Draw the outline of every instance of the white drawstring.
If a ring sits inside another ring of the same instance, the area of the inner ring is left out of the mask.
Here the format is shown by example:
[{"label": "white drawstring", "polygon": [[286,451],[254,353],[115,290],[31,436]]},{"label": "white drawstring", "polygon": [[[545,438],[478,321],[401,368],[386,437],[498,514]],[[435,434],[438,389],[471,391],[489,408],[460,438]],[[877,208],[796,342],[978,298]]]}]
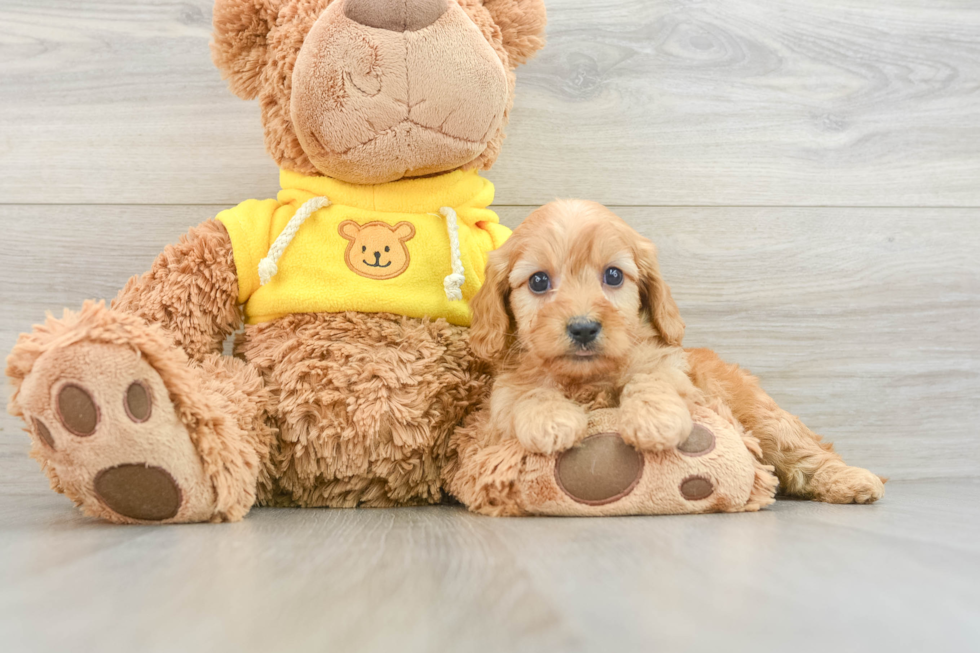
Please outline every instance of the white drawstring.
[{"label": "white drawstring", "polygon": [[290,243],[298,230],[308,217],[320,209],[330,205],[329,199],[325,197],[314,197],[303,204],[292,217],[269,249],[267,256],[260,261],[258,267],[260,285],[266,285],[278,271],[277,263],[286,248]]},{"label": "white drawstring", "polygon": [[461,256],[458,225],[456,212],[451,207],[442,207],[439,212],[446,219],[451,251],[451,261],[452,273],[444,278],[444,288],[448,301],[459,301],[463,299],[461,288],[465,281],[465,271],[461,261]]}]

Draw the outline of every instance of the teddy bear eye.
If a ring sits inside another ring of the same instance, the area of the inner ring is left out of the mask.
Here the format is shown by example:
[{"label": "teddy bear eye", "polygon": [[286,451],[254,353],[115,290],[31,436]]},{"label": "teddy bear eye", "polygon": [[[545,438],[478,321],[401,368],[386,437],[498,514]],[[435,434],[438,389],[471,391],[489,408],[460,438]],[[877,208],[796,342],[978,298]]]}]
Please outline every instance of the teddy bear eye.
[{"label": "teddy bear eye", "polygon": [[531,291],[537,294],[540,294],[545,292],[551,287],[549,274],[542,272],[535,272],[529,279],[528,285]]},{"label": "teddy bear eye", "polygon": [[366,246],[362,246],[362,253],[366,252]]},{"label": "teddy bear eye", "polygon": [[624,275],[620,269],[615,267],[608,267],[604,272],[603,280],[606,285],[613,287],[618,287],[623,283]]},{"label": "teddy bear eye", "polygon": [[390,247],[389,246],[385,246],[384,250],[385,252],[389,252],[390,251]]}]

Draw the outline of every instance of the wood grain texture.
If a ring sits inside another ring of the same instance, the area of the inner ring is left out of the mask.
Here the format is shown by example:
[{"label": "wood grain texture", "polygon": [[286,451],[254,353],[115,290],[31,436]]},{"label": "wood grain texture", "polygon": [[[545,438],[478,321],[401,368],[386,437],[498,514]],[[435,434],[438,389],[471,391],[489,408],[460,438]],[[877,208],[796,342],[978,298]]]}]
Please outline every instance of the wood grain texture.
[{"label": "wood grain texture", "polygon": [[[785,407],[832,440],[849,462],[900,479],[967,476],[980,474],[980,337],[976,328],[980,320],[980,238],[980,209],[680,208],[622,208],[618,213],[659,246],[662,266],[688,325],[686,346],[708,346],[760,376],[766,389]],[[44,312],[79,307],[85,298],[111,298],[131,275],[143,272],[165,245],[218,210],[208,206],[0,206],[0,224],[5,225],[5,281],[0,299],[6,310],[0,313],[0,351],[10,351],[17,334],[43,318]],[[27,440],[12,419],[4,417],[2,438],[9,461],[23,478],[34,463],[24,461]],[[523,207],[499,207],[503,222],[514,227],[530,212]]]},{"label": "wood grain texture", "polygon": [[240,524],[118,527],[83,518],[63,496],[0,496],[0,636],[9,651],[241,651],[488,652],[492,651],[745,652],[972,651],[980,644],[980,586],[975,582],[980,572],[980,484],[975,480],[894,483],[882,504],[844,507],[783,500],[762,513],[644,518],[565,519],[561,518],[492,519],[447,507],[385,510],[256,510]]},{"label": "wood grain texture", "polygon": [[[556,196],[580,196],[616,205],[980,206],[980,4],[947,0],[829,0],[817,3],[807,0],[618,0],[611,2],[549,0],[549,45],[519,76],[517,100],[503,156],[491,174],[501,204],[539,204]],[[231,203],[276,191],[276,169],[263,151],[257,105],[233,98],[209,61],[210,0],[105,0],[81,3],[70,0],[4,0],[0,11],[0,201],[23,203]]]}]

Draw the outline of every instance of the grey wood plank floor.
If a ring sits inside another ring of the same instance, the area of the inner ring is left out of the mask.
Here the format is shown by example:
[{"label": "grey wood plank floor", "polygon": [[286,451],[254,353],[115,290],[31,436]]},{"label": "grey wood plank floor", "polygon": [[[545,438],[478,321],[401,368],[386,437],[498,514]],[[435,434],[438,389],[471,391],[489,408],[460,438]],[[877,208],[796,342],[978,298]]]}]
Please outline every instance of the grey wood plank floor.
[{"label": "grey wood plank floor", "polygon": [[980,637],[980,481],[963,479],[890,483],[888,500],[873,506],[836,506],[784,500],[757,514],[601,519],[492,519],[449,507],[378,510],[308,510],[260,509],[238,524],[164,527],[117,527],[82,518],[62,498],[51,495],[0,496],[0,630],[6,651],[460,651],[862,651],[975,651]]},{"label": "grey wood plank floor", "polygon": [[[48,488],[16,420],[0,414],[0,651],[390,650],[841,651],[980,650],[980,255],[980,4],[958,0],[743,0],[549,0],[548,47],[519,73],[517,97],[502,157],[491,172],[501,219],[513,227],[536,205],[562,195],[606,202],[660,247],[662,265],[688,324],[688,346],[709,346],[758,374],[775,399],[833,441],[849,461],[892,477],[883,503],[862,507],[782,501],[760,514],[617,519],[487,519],[450,507],[382,511],[256,510],[241,524],[150,528],[115,527],[84,518]],[[0,353],[47,310],[76,309],[85,298],[107,298],[188,228],[247,198],[275,196],[278,174],[263,148],[258,106],[233,98],[209,61],[211,0],[0,0]]]}]

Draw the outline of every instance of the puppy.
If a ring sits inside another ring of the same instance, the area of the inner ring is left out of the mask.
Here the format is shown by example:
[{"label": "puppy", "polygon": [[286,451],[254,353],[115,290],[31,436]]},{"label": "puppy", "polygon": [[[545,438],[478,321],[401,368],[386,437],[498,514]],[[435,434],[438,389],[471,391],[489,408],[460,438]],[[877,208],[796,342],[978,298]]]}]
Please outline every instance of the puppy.
[{"label": "puppy", "polygon": [[760,390],[756,379],[735,366],[725,364],[710,349],[686,350],[681,347],[685,327],[669,288],[660,274],[654,245],[602,205],[579,200],[551,202],[533,212],[502,247],[490,254],[485,284],[472,300],[471,347],[476,355],[492,363],[496,376],[490,400],[490,424],[499,438],[515,438],[529,451],[548,455],[572,447],[586,435],[588,410],[618,405],[621,437],[639,450],[655,451],[675,447],[692,431],[691,407],[721,401],[761,440],[765,463],[775,465],[784,493],[837,503],[870,503],[883,496],[883,480],[864,469],[847,466],[832,448]]}]

